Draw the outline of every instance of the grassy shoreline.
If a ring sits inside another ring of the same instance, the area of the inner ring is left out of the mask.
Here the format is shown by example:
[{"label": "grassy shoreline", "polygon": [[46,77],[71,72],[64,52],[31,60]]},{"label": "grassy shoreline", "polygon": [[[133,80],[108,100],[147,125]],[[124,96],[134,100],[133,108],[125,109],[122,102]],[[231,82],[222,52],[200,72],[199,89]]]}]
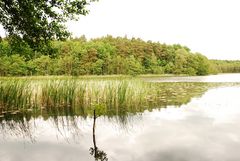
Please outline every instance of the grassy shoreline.
[{"label": "grassy shoreline", "polygon": [[124,77],[126,76],[110,77],[90,77],[71,77],[63,76],[61,77],[46,76],[42,77],[22,77],[0,78],[0,114],[5,113],[13,113],[17,111],[32,111],[38,113],[44,112],[51,115],[76,114],[84,116],[91,114],[92,110],[96,109],[100,115],[124,115],[127,113],[133,113],[151,109],[165,107],[168,105],[174,105],[179,106],[190,101],[191,98],[200,94],[207,90],[208,85],[204,83],[198,83],[197,87],[194,83],[152,83],[146,82],[138,77]]},{"label": "grassy shoreline", "polygon": [[[193,77],[185,74],[177,74],[179,75],[173,74],[148,74],[132,76],[133,75],[123,75],[117,74],[119,75],[83,75],[79,76],[63,75],[48,75],[30,76],[0,76],[0,80],[3,79],[23,79],[27,78],[30,79],[50,79],[67,79],[71,78],[76,79],[124,79],[128,78],[129,79],[144,78],[148,78],[165,77],[183,77],[187,76],[188,77]],[[227,74],[225,73],[218,73],[221,74]],[[212,74],[215,75],[217,74]],[[207,76],[209,76],[208,74]]]}]

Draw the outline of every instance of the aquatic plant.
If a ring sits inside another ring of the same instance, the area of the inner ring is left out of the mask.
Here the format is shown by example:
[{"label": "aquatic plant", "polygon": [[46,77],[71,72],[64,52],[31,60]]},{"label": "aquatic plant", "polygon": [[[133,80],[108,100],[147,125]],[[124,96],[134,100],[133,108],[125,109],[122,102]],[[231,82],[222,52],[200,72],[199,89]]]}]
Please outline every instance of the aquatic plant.
[{"label": "aquatic plant", "polygon": [[90,114],[93,109],[100,109],[99,114],[111,116],[116,115],[123,116],[129,113],[141,112],[147,109],[150,110],[153,108],[161,107],[165,107],[168,105],[180,105],[189,101],[193,95],[196,95],[203,92],[208,88],[206,84],[200,83],[197,85],[193,83],[152,83],[146,82],[138,78],[122,77],[117,78],[113,77],[101,77],[93,79],[90,77],[81,78],[75,77],[28,77],[24,78],[4,78],[0,79],[0,113],[2,114],[11,112],[14,113],[21,111],[29,111],[42,114],[43,115],[65,115],[69,116],[74,115],[79,115],[86,116]]}]

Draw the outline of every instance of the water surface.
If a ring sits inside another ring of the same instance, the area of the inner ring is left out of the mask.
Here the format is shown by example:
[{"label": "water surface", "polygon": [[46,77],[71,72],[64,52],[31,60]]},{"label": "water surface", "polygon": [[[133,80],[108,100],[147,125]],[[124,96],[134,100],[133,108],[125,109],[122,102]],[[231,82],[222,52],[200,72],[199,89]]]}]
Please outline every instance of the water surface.
[{"label": "water surface", "polygon": [[[171,101],[165,101],[163,108],[157,107],[142,111],[127,113],[123,116],[115,115],[113,116],[103,115],[96,118],[95,147],[93,140],[93,123],[94,119],[90,116],[84,117],[80,115],[66,116],[52,116],[44,117],[40,115],[33,117],[27,115],[9,116],[1,119],[0,128],[0,160],[7,161],[86,161],[100,160],[119,161],[215,161],[236,161],[240,160],[239,147],[240,149],[240,103],[239,99],[240,91],[240,86],[237,82],[238,75],[231,75],[235,78],[229,78],[236,83],[217,84],[213,86],[206,85],[203,90],[197,90],[194,94],[188,95],[189,90],[184,91],[182,96],[177,105]],[[170,96],[177,94],[164,92],[165,99],[172,99],[177,98]],[[92,148],[98,151],[99,156],[94,156],[91,152]],[[203,88],[202,84],[195,83],[196,87]],[[181,86],[187,86],[183,82]],[[212,75],[210,77],[206,79],[212,79]],[[227,75],[223,75],[222,79]]]},{"label": "water surface", "polygon": [[240,74],[236,73],[236,74],[229,73],[227,74],[210,75],[208,76],[172,76],[156,78],[147,78],[146,80],[150,82],[212,82],[225,83],[236,82],[240,82]]}]

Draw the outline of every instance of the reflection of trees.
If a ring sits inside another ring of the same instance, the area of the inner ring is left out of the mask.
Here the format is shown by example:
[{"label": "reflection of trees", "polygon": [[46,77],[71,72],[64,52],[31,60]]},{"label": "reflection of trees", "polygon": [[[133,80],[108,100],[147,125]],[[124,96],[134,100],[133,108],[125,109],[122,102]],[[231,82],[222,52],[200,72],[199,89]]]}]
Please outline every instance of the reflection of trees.
[{"label": "reflection of trees", "polygon": [[96,114],[96,110],[94,110],[93,121],[93,143],[94,147],[92,147],[89,149],[90,153],[90,154],[94,156],[95,160],[96,161],[100,160],[101,161],[108,161],[107,154],[103,151],[98,148],[96,142],[95,132],[96,122],[97,117]]},{"label": "reflection of trees", "polygon": [[29,138],[31,142],[34,142],[35,140],[34,134],[33,132],[35,127],[34,123],[30,123],[31,117],[30,115],[20,113],[18,114],[13,115],[11,114],[5,114],[3,118],[0,119],[0,128],[1,134],[3,137],[12,136],[18,137]]}]

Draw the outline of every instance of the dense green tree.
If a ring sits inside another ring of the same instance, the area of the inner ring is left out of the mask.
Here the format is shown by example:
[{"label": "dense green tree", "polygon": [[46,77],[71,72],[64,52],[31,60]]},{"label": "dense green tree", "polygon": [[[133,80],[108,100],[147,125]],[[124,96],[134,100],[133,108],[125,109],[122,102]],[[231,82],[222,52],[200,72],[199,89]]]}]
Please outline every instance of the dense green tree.
[{"label": "dense green tree", "polygon": [[10,58],[9,74],[12,75],[20,76],[28,74],[27,73],[26,67],[27,68],[24,58],[19,55],[12,55]]},{"label": "dense green tree", "polygon": [[215,72],[216,72],[216,69],[218,72],[229,73],[239,73],[240,71],[240,61],[234,60],[212,60],[210,66],[211,70]]},{"label": "dense green tree", "polygon": [[7,55],[7,56],[11,55],[10,52],[11,54],[11,49],[8,42],[4,40],[0,42],[0,56],[2,56]]},{"label": "dense green tree", "polygon": [[55,73],[62,75],[73,75],[73,72],[74,62],[75,64],[73,55],[66,55],[58,59],[58,65],[57,69],[60,69]]},{"label": "dense green tree", "polygon": [[[167,73],[193,75],[206,75],[210,73],[225,72],[240,72],[240,61],[229,61],[209,60],[204,56],[198,53],[193,53],[186,47],[179,45],[169,45],[152,42],[150,41],[146,42],[140,39],[128,39],[125,37],[119,37],[115,38],[111,36],[104,37],[90,40],[86,40],[84,37],[65,41],[53,41],[52,44],[56,51],[54,56],[47,55],[43,52],[39,51],[37,52],[32,50],[28,45],[10,46],[9,43],[9,39],[4,39],[0,44],[0,76],[10,76],[14,75],[18,76],[29,75],[89,75],[93,74],[97,75],[116,74],[128,74],[132,75],[145,74],[160,74]],[[30,58],[29,55],[33,55]]]},{"label": "dense green tree", "polygon": [[3,56],[1,57],[0,58],[0,76],[5,76],[9,74],[9,70],[11,69],[9,69],[10,63],[10,61],[8,56]]},{"label": "dense green tree", "polygon": [[138,75],[143,73],[143,68],[140,62],[136,59],[135,58],[132,54],[130,57],[126,59],[127,67],[127,74],[132,75]]},{"label": "dense green tree", "polygon": [[92,74],[97,75],[102,75],[103,73],[103,67],[104,61],[102,59],[98,59],[94,64],[93,62],[92,69]]},{"label": "dense green tree", "polygon": [[42,56],[38,58],[33,60],[33,64],[32,62],[34,69],[35,67],[34,71],[35,70],[37,75],[50,75],[51,73],[53,62],[52,64],[52,59],[48,56],[42,55]]},{"label": "dense green tree", "polygon": [[175,62],[175,66],[173,71],[174,71],[175,74],[179,74],[184,73],[184,74],[186,73],[187,63],[187,58],[189,54],[184,48],[180,48],[176,50]]},{"label": "dense green tree", "polygon": [[22,56],[15,54],[17,55],[7,56],[0,57],[0,75],[3,76],[20,76],[27,75],[27,71],[28,72],[26,63],[24,57],[20,57]]},{"label": "dense green tree", "polygon": [[70,33],[66,29],[64,23],[69,20],[76,20],[79,15],[87,15],[88,11],[86,7],[89,3],[96,0],[89,0],[91,1],[83,0],[28,0],[0,0],[0,23],[4,28],[7,32],[13,42],[18,41],[16,42],[22,41],[27,44],[33,49],[41,50],[43,46],[49,45],[50,40],[56,39],[63,40],[69,37]]},{"label": "dense green tree", "polygon": [[112,71],[112,74],[127,74],[127,67],[126,63],[127,63],[125,59],[121,56],[117,55],[116,57],[113,57],[111,67],[110,67]]},{"label": "dense green tree", "polygon": [[199,53],[195,53],[197,54],[191,55],[190,54],[189,59],[193,58],[191,59],[193,60],[188,60],[189,64],[187,65],[194,69],[196,73],[194,74],[199,75],[206,75],[210,73],[210,63],[208,59],[206,59],[208,58]]}]

